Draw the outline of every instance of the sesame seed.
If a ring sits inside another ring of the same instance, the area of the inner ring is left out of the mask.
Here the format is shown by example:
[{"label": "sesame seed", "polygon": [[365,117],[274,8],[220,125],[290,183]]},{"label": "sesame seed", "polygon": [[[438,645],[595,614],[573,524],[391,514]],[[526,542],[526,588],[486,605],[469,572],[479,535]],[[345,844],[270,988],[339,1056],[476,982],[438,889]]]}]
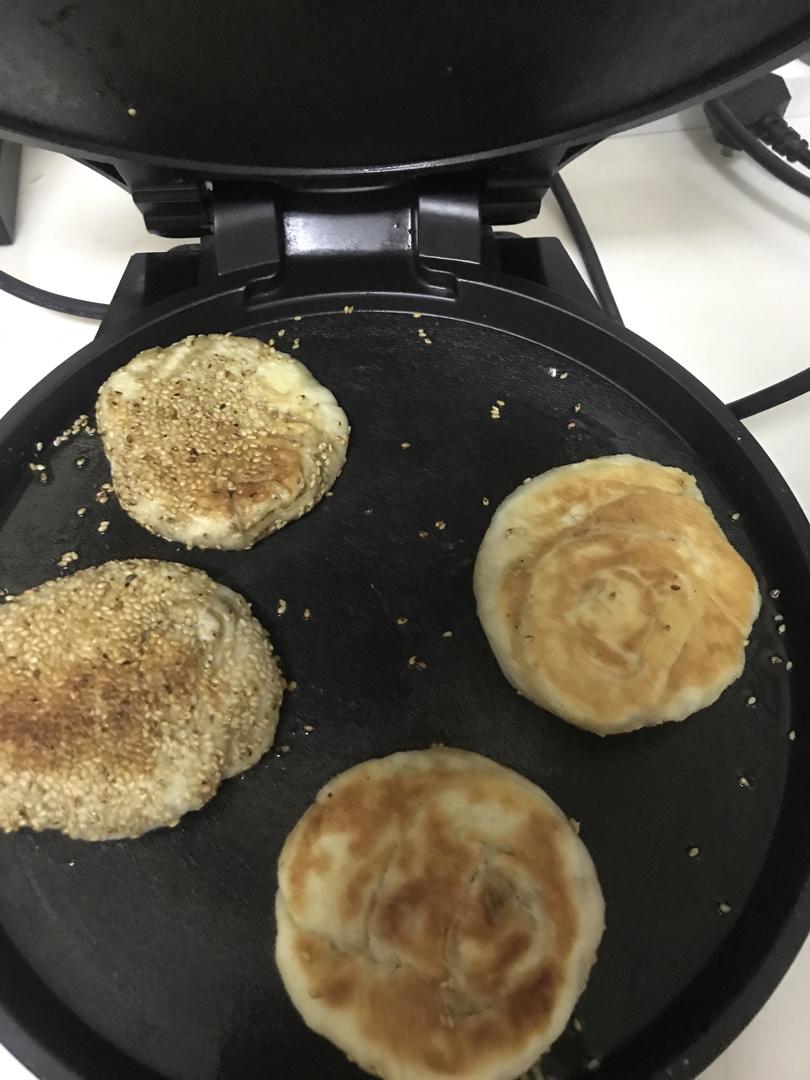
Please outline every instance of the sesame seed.
[{"label": "sesame seed", "polygon": [[299,349],[300,345],[300,340],[299,338],[295,338],[292,345],[292,349],[295,350]]},{"label": "sesame seed", "polygon": [[731,513],[730,517],[732,521],[736,521],[740,519],[740,513],[735,511],[735,512]]},{"label": "sesame seed", "polygon": [[293,316],[294,321],[301,321],[303,317],[299,314]]},{"label": "sesame seed", "polygon": [[568,422],[567,426],[569,430],[574,428],[577,426],[575,421],[571,421],[569,422]]},{"label": "sesame seed", "polygon": [[496,405],[492,405],[490,408],[490,414],[491,418],[496,420],[500,418],[500,408]]},{"label": "sesame seed", "polygon": [[283,599],[279,599],[277,609],[277,614],[282,615],[286,612],[287,608],[287,602]]},{"label": "sesame seed", "polygon": [[778,624],[777,630],[780,635],[785,633],[786,631],[786,623],[782,622]]},{"label": "sesame seed", "polygon": [[314,726],[308,723],[303,725],[303,729],[306,734],[310,733],[314,730]]},{"label": "sesame seed", "polygon": [[700,849],[697,845],[693,845],[687,850],[688,858],[696,858],[700,853]]},{"label": "sesame seed", "polygon": [[482,499],[482,505],[485,507],[489,506],[490,502],[489,498],[485,496]]},{"label": "sesame seed", "polygon": [[413,319],[418,319],[423,317],[422,313],[418,312],[414,312],[413,315]]},{"label": "sesame seed", "polygon": [[426,345],[432,345],[432,339],[429,337],[425,336],[423,339],[423,343]]},{"label": "sesame seed", "polygon": [[86,513],[88,508],[84,507],[79,507],[76,512],[78,516],[83,517]]},{"label": "sesame seed", "polygon": [[717,906],[717,910],[719,914],[724,915],[730,913],[732,909],[728,903],[724,902],[720,902]]},{"label": "sesame seed", "polygon": [[417,656],[413,655],[408,658],[408,665],[412,667],[416,666],[417,660]]},{"label": "sesame seed", "polygon": [[445,630],[442,634],[443,639],[444,638],[450,638],[454,635],[452,630]]},{"label": "sesame seed", "polygon": [[582,404],[580,402],[576,402],[574,406],[574,410],[577,414],[578,413],[580,412],[582,408]]},{"label": "sesame seed", "polygon": [[793,663],[791,660],[787,660],[785,666],[786,671],[791,671],[793,667]]},{"label": "sesame seed", "polygon": [[404,616],[399,616],[396,620],[396,624],[400,626],[406,625],[408,622],[408,618]]},{"label": "sesame seed", "polygon": [[279,752],[283,754],[287,754],[290,750],[290,746],[286,744],[282,744],[279,748]]},{"label": "sesame seed", "polygon": [[298,687],[298,683],[294,680],[292,680],[287,683],[287,690],[290,692],[294,692]]},{"label": "sesame seed", "polygon": [[68,551],[61,556],[57,563],[60,568],[65,568],[72,563],[78,560],[79,557],[77,552],[73,551]]},{"label": "sesame seed", "polygon": [[97,530],[100,533],[106,533],[109,527],[110,523],[107,519],[99,523]]},{"label": "sesame seed", "polygon": [[779,623],[779,622],[783,621],[783,615],[778,613],[773,616],[774,623],[775,622]]},{"label": "sesame seed", "polygon": [[425,538],[429,536],[428,532],[424,530],[420,530],[418,534],[420,538]]},{"label": "sesame seed", "polygon": [[775,599],[779,597],[781,593],[780,589],[774,588],[769,592],[770,597]]},{"label": "sesame seed", "polygon": [[756,696],[752,695],[746,699],[746,703],[749,707],[755,705],[757,700]]},{"label": "sesame seed", "polygon": [[788,739],[792,742],[796,740],[796,731],[792,729],[791,729],[788,734]]},{"label": "sesame seed", "polygon": [[349,315],[354,312],[354,305],[346,305],[343,309],[343,313]]},{"label": "sesame seed", "polygon": [[442,520],[438,520],[434,523],[437,530],[442,531],[446,528],[446,523]]},{"label": "sesame seed", "polygon": [[749,780],[745,775],[741,775],[738,779],[739,786],[743,788],[750,788],[751,785]]},{"label": "sesame seed", "polygon": [[505,405],[505,401],[497,398],[496,403],[499,407],[504,407]]},{"label": "sesame seed", "polygon": [[83,457],[76,459],[75,463],[76,467],[81,468],[85,465],[86,461],[87,460]]},{"label": "sesame seed", "polygon": [[41,471],[39,474],[39,479],[42,484],[47,484],[49,479],[47,471]]},{"label": "sesame seed", "polygon": [[43,464],[33,463],[35,462],[29,462],[29,468],[31,471],[38,472],[44,471],[45,467]]},{"label": "sesame seed", "polygon": [[411,443],[409,442],[402,442],[400,445],[402,449],[407,449],[411,447]]},{"label": "sesame seed", "polygon": [[418,335],[420,338],[424,338],[426,336],[426,332],[423,328],[419,328],[418,331]]},{"label": "sesame seed", "polygon": [[43,443],[41,442],[37,442],[35,446],[36,453],[37,452],[41,452],[43,449]]},{"label": "sesame seed", "polygon": [[574,1030],[580,1034],[583,1030],[583,1025],[582,1021],[578,1018],[574,1016],[572,1023]]},{"label": "sesame seed", "polygon": [[127,110],[127,115],[132,118],[136,117],[138,114],[137,108],[130,106]]},{"label": "sesame seed", "polygon": [[311,616],[311,612],[309,608],[305,608],[303,612],[303,617],[305,620],[309,620]]}]

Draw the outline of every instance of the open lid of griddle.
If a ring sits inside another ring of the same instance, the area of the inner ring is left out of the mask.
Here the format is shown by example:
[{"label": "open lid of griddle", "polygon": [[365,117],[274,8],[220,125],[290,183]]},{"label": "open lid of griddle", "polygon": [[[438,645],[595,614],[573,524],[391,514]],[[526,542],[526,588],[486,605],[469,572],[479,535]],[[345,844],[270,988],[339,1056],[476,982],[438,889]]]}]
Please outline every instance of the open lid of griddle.
[{"label": "open lid of griddle", "polygon": [[408,168],[467,164],[550,143],[582,141],[670,110],[795,51],[810,35],[808,0],[442,0],[129,0],[0,0],[0,129],[89,157],[114,160],[146,160],[207,175],[248,174],[258,177],[389,172]]}]

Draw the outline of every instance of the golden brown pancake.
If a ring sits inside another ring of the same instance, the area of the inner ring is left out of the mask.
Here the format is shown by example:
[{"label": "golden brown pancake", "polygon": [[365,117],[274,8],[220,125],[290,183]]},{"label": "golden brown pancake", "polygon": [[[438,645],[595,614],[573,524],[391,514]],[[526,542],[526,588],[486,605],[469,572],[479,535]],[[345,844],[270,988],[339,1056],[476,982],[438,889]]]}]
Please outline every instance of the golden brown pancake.
[{"label": "golden brown pancake", "polygon": [[481,756],[459,750],[436,748],[399,753],[356,766],[325,785],[286,841],[279,863],[276,959],[288,993],[309,1027],[331,1040],[366,1070],[387,1080],[511,1080],[531,1066],[562,1031],[587,980],[604,927],[603,899],[592,861],[568,820],[543,791],[521,776]]},{"label": "golden brown pancake", "polygon": [[303,364],[267,343],[253,339],[218,334],[190,337],[169,347],[145,350],[111,376],[100,390],[96,411],[98,426],[110,462],[114,489],[123,508],[144,527],[166,538],[201,548],[244,549],[308,511],[331,489],[345,462],[349,432],[348,420],[330,391],[317,382]]},{"label": "golden brown pancake", "polygon": [[523,695],[568,721],[603,735],[684,718],[713,702],[743,671],[747,639],[761,602],[753,572],[726,539],[690,474],[628,455],[618,455],[554,469],[522,485],[497,509],[480,548],[475,571],[475,590],[481,622],[504,674]]},{"label": "golden brown pancake", "polygon": [[269,641],[244,599],[196,569],[148,559],[105,563],[27,591],[0,609],[0,830],[56,828],[74,837],[92,840],[137,836],[159,826],[173,825],[188,811],[201,807],[215,792],[221,780],[249,768],[270,746],[274,736],[284,684]]}]

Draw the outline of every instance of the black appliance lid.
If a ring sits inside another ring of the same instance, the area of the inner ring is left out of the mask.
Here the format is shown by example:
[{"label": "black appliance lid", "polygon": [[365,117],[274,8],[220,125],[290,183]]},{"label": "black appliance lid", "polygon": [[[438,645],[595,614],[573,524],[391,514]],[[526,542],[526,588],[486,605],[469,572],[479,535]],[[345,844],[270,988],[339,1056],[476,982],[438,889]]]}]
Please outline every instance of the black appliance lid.
[{"label": "black appliance lid", "polygon": [[468,163],[551,142],[580,141],[670,110],[797,50],[810,36],[808,0],[426,0],[127,0],[0,0],[0,130],[93,157],[152,161],[209,175],[248,173],[264,177],[298,174],[385,172],[406,168]]}]

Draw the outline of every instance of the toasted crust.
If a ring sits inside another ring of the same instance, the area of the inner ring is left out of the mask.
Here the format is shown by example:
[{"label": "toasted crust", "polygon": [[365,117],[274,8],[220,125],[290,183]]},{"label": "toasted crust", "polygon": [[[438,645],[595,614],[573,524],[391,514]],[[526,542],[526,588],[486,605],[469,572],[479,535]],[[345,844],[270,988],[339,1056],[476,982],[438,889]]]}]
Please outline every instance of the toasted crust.
[{"label": "toasted crust", "polygon": [[396,754],[351,768],[324,787],[286,841],[279,863],[277,962],[288,993],[308,1025],[337,1044],[366,1070],[389,1080],[429,1080],[454,1077],[469,1080],[511,1080],[533,1064],[563,1029],[587,979],[605,923],[602,895],[590,857],[565,816],[541,790],[521,776],[485,758],[464,751],[437,748]]},{"label": "toasted crust", "polygon": [[503,672],[523,695],[574,724],[604,735],[683,718],[712,703],[743,671],[747,639],[760,607],[760,593],[752,571],[726,539],[690,474],[626,454],[554,469],[521,486],[498,507],[482,543],[474,574],[479,617]]},{"label": "toasted crust", "polygon": [[190,337],[169,347],[145,350],[111,376],[99,391],[96,411],[98,427],[110,462],[114,489],[121,504],[138,523],[163,537],[202,548],[246,548],[312,508],[331,489],[345,462],[349,432],[348,420],[333,396],[296,360],[259,340],[219,334]]},{"label": "toasted crust", "polygon": [[174,825],[185,812],[201,807],[215,792],[221,780],[251,766],[272,744],[284,683],[266,635],[244,599],[199,571],[178,564],[147,560],[111,562],[31,589],[0,609],[0,654],[4,671],[0,687],[0,830],[57,828],[74,837],[92,840],[136,836],[159,826]]}]

